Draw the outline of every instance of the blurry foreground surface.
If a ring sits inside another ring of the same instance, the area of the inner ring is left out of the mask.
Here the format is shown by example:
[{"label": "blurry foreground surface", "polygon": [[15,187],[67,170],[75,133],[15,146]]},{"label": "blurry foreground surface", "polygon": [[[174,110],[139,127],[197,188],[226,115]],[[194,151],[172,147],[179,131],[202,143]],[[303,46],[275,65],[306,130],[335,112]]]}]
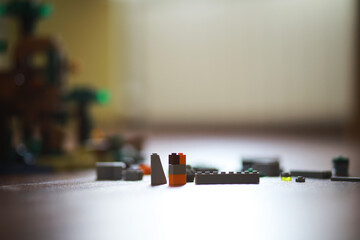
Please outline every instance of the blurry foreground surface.
[{"label": "blurry foreground surface", "polygon": [[[49,175],[13,176],[0,178],[0,211],[3,216],[0,220],[0,239],[170,239],[186,239],[223,238],[282,239],[358,239],[360,232],[358,228],[359,216],[360,184],[307,179],[305,183],[281,182],[279,178],[260,178],[260,185],[218,185],[200,186],[189,183],[182,187],[170,188],[166,185],[155,187],[150,187],[150,177],[146,176],[142,182],[104,181],[96,181],[95,171],[87,171]],[[173,151],[182,151],[187,154],[189,164],[208,163],[225,170],[234,170],[238,169],[241,155],[282,155],[281,165],[285,170],[300,169],[331,170],[331,158],[341,153],[350,157],[350,175],[360,175],[359,163],[353,160],[359,158],[359,149],[335,136],[315,137],[291,135],[253,134],[192,134],[166,133],[152,134],[145,147],[146,156],[156,149],[167,172],[167,154]]]}]

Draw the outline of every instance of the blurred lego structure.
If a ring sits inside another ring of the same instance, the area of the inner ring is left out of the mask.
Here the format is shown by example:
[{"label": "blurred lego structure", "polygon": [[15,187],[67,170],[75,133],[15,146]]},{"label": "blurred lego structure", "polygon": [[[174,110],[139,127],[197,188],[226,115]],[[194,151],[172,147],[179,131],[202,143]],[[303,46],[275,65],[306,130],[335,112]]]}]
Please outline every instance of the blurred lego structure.
[{"label": "blurred lego structure", "polygon": [[[89,110],[90,104],[95,103],[106,104],[110,99],[110,93],[105,89],[97,90],[87,86],[68,89],[66,85],[68,75],[78,69],[78,65],[69,59],[61,45],[54,36],[36,36],[35,32],[38,21],[49,17],[53,11],[52,5],[33,0],[16,0],[0,3],[0,16],[15,19],[18,29],[16,42],[13,50],[8,48],[8,43],[5,39],[0,40],[0,54],[12,50],[11,57],[11,69],[0,70],[0,173],[21,172],[41,170],[38,165],[44,165],[59,169],[93,167],[95,162],[94,151],[87,151],[84,147],[74,153],[64,155],[64,144],[66,131],[70,119],[74,119],[77,124],[77,145],[85,147],[90,137],[93,125]],[[122,148],[122,152],[127,151],[123,147],[130,145],[121,145],[116,138],[107,137],[108,147],[104,150],[113,154],[111,161],[125,160],[124,156],[119,156],[118,148]],[[130,163],[142,161],[138,150],[143,146],[136,142],[126,149],[132,153]],[[75,108],[70,107],[75,104]]]}]

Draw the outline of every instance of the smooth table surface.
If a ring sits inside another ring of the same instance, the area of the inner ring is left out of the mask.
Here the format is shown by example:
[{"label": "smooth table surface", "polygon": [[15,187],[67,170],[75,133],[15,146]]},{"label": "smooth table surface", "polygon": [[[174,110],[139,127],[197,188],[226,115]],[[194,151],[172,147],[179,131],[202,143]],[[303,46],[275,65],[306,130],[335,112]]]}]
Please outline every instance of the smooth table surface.
[{"label": "smooth table surface", "polygon": [[[259,185],[197,185],[189,183],[182,187],[171,188],[167,185],[150,187],[150,176],[145,176],[143,181],[137,182],[111,181],[96,181],[95,170],[47,175],[0,176],[0,239],[206,239],[328,239],[360,239],[360,183],[334,182],[327,180],[306,179],[306,183],[282,182],[279,177],[261,178]],[[240,155],[275,155],[281,153],[281,164],[285,171],[301,166],[305,169],[331,169],[331,157],[340,153],[355,159],[358,155],[358,149],[353,145],[338,139],[320,138],[307,138],[266,136],[206,135],[161,135],[151,135],[145,149],[145,153],[158,152],[162,158],[163,165],[166,171],[166,154],[173,152],[185,152],[189,164],[209,162],[223,170],[237,170]],[[357,160],[352,160],[350,173],[354,175],[359,171]]]}]

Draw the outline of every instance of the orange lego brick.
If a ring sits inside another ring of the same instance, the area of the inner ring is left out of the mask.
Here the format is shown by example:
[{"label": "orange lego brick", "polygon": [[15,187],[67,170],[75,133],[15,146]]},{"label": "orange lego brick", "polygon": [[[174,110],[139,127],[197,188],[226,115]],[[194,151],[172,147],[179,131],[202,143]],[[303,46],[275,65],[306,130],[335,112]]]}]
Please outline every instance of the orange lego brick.
[{"label": "orange lego brick", "polygon": [[179,164],[182,165],[186,165],[186,155],[182,154],[184,153],[179,153]]},{"label": "orange lego brick", "polygon": [[181,186],[186,184],[186,174],[181,174],[183,175],[169,175],[169,186]]},{"label": "orange lego brick", "polygon": [[144,173],[144,175],[150,175],[151,173],[151,167],[148,165],[144,164],[140,164],[139,167]]}]

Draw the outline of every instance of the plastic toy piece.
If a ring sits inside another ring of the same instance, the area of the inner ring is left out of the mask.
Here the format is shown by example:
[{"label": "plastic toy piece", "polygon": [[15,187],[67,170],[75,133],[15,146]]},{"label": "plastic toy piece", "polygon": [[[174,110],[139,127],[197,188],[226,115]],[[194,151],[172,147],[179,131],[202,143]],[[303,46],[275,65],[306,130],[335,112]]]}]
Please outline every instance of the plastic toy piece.
[{"label": "plastic toy piece", "polygon": [[182,154],[184,153],[179,153],[179,164],[182,165],[186,165],[186,155]]},{"label": "plastic toy piece", "polygon": [[151,173],[151,166],[144,164],[140,164],[139,167],[144,173],[144,175],[150,175]]},{"label": "plastic toy piece", "polygon": [[243,158],[242,159],[242,166],[243,166],[242,170],[244,171],[247,169],[251,168],[256,170],[260,172],[260,175],[265,176],[279,176],[281,172],[280,166],[279,159],[278,157],[245,157]]},{"label": "plastic toy piece", "polygon": [[349,176],[348,171],[349,163],[349,159],[341,156],[337,157],[332,160],[333,164],[334,174],[336,176]]},{"label": "plastic toy piece", "polygon": [[284,181],[291,181],[292,179],[291,178],[291,174],[287,172],[283,173],[281,175],[281,180]]},{"label": "plastic toy piece", "polygon": [[186,182],[194,182],[195,176],[195,171],[190,165],[186,165]]},{"label": "plastic toy piece", "polygon": [[166,184],[167,182],[165,175],[160,159],[159,155],[155,153],[154,152],[151,156],[151,185],[154,186]]},{"label": "plastic toy piece", "polygon": [[360,177],[333,177],[332,176],[331,181],[340,181],[355,182],[360,182]]},{"label": "plastic toy piece", "polygon": [[122,174],[123,174],[123,179],[126,181],[138,181],[143,179],[143,175],[144,175],[143,171],[138,169],[126,169],[128,170],[124,170]]},{"label": "plastic toy piece", "polygon": [[181,175],[186,174],[186,165],[169,165],[169,175]]},{"label": "plastic toy piece", "polygon": [[122,179],[123,163],[115,162],[97,162],[96,164],[97,180],[118,180]]},{"label": "plastic toy piece", "polygon": [[177,154],[173,153],[169,156],[169,186],[180,186],[185,185],[187,181],[186,174],[186,155],[185,155],[181,153]]},{"label": "plastic toy piece", "polygon": [[171,153],[173,154],[169,155],[169,164],[177,165],[180,164],[180,159],[179,155],[175,154],[177,153]]},{"label": "plastic toy piece", "polygon": [[259,184],[259,180],[260,176],[258,172],[256,171],[250,172],[244,171],[246,172],[235,172],[237,173],[231,172],[227,173],[223,172],[220,173],[216,172],[210,172],[206,171],[208,172],[197,172],[195,175],[195,184],[199,185],[206,184]]},{"label": "plastic toy piece", "polygon": [[331,171],[291,171],[291,176],[302,176],[308,178],[326,179],[327,179],[331,178],[332,174]]},{"label": "plastic toy piece", "polygon": [[305,182],[305,178],[303,176],[299,176],[296,178],[296,182],[303,183],[301,182]]},{"label": "plastic toy piece", "polygon": [[187,181],[186,180],[186,174],[182,174],[180,175],[169,175],[169,185],[172,186],[181,186],[185,185]]}]

